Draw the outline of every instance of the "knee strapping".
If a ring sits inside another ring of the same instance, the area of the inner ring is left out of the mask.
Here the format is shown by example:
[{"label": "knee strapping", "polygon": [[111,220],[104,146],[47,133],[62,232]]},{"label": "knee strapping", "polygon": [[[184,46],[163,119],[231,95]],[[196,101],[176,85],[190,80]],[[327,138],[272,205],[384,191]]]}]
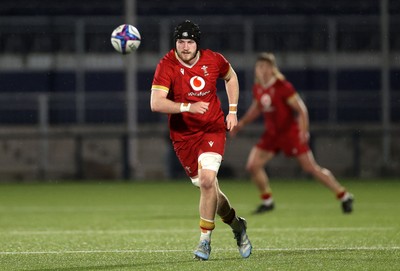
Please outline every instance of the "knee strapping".
[{"label": "knee strapping", "polygon": [[200,164],[202,169],[206,169],[211,170],[218,172],[220,165],[221,165],[222,157],[220,154],[207,152],[201,154],[198,159],[199,163]]}]

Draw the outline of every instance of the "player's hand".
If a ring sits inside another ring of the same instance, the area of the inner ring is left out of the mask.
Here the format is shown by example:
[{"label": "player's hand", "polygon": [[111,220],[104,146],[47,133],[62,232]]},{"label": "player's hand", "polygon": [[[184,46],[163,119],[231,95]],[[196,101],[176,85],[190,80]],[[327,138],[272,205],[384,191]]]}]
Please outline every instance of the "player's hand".
[{"label": "player's hand", "polygon": [[237,125],[238,124],[237,115],[235,114],[228,114],[226,117],[226,126],[227,130],[231,132]]},{"label": "player's hand", "polygon": [[199,101],[201,102],[198,102],[191,104],[189,112],[195,114],[203,114],[207,112],[209,107],[209,102],[205,102]]},{"label": "player's hand", "polygon": [[239,131],[242,130],[242,129],[244,126],[242,122],[240,120],[237,125],[232,128],[234,129],[231,129],[229,133],[230,137],[232,137],[232,138],[236,136]]}]

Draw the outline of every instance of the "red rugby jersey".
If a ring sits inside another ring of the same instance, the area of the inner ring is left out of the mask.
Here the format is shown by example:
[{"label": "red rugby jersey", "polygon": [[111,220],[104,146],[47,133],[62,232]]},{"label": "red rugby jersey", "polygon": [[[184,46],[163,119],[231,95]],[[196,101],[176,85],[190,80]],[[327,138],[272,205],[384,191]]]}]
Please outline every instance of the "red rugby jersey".
[{"label": "red rugby jersey", "polygon": [[253,96],[257,101],[259,107],[263,113],[264,123],[267,130],[266,132],[271,135],[277,135],[288,132],[292,129],[298,129],[298,123],[295,115],[293,109],[289,106],[287,102],[289,98],[296,94],[296,92],[291,83],[285,80],[277,80],[268,86],[264,87],[259,84],[255,84],[253,87]]},{"label": "red rugby jersey", "polygon": [[193,114],[188,112],[176,114],[169,114],[168,118],[169,120],[170,136],[172,140],[177,141],[183,140],[199,133],[208,132],[225,132],[224,114],[221,108],[221,103],[217,95],[217,89],[216,84],[218,78],[225,78],[230,70],[230,64],[221,54],[208,50],[200,50],[200,58],[192,65],[188,65],[178,60],[175,50],[171,50],[160,61],[156,69],[152,85],[152,90],[165,91],[168,93],[167,98],[175,102],[184,103],[194,103],[200,101],[209,102],[209,110],[204,114]]}]

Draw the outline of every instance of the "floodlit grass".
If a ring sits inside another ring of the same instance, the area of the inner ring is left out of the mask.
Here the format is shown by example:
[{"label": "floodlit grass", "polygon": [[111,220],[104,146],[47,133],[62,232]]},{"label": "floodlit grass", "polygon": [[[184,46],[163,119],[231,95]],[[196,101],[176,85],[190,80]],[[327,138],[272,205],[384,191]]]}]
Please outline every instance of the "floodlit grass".
[{"label": "floodlit grass", "polygon": [[342,181],[356,195],[355,212],[350,215],[342,215],[339,203],[329,191],[311,180],[298,180],[294,181],[274,180],[273,185],[276,208],[273,212],[259,216],[250,214],[259,202],[255,187],[248,182],[228,181],[220,180],[221,186],[240,216],[248,220],[248,234],[253,244],[253,254],[247,259],[241,259],[235,245],[235,241],[229,228],[218,220],[213,236],[211,259],[205,263],[192,260],[192,252],[198,241],[198,203],[199,191],[187,181],[175,182],[151,182],[115,183],[105,182],[54,184],[0,184],[0,270],[253,270],[400,270],[400,181],[368,180]]}]

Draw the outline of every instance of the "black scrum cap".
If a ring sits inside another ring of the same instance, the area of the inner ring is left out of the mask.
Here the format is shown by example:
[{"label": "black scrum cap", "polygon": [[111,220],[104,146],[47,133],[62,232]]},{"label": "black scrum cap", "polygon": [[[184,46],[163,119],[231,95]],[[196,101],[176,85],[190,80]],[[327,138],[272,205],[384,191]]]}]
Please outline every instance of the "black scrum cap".
[{"label": "black scrum cap", "polygon": [[201,35],[200,29],[198,25],[194,23],[189,20],[185,20],[185,21],[177,25],[175,29],[173,36],[175,43],[177,39],[190,39],[194,40],[197,44],[197,46],[199,46]]}]

